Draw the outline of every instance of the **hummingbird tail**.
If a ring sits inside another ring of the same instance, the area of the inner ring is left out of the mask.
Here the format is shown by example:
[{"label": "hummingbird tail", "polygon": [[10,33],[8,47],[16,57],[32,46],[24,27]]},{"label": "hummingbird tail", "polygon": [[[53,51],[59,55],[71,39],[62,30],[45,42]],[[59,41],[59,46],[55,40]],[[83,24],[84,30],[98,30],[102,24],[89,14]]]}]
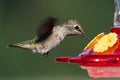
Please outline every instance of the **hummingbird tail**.
[{"label": "hummingbird tail", "polygon": [[36,44],[31,40],[29,41],[22,42],[15,44],[11,44],[6,47],[20,48],[30,50],[32,50],[33,46],[34,48]]},{"label": "hummingbird tail", "polygon": [[16,45],[10,44],[6,46],[9,47],[13,47],[17,48],[21,47]]},{"label": "hummingbird tail", "polygon": [[6,46],[9,48],[11,47],[15,48],[19,48],[29,50],[31,49],[27,48],[14,44],[11,44]]}]

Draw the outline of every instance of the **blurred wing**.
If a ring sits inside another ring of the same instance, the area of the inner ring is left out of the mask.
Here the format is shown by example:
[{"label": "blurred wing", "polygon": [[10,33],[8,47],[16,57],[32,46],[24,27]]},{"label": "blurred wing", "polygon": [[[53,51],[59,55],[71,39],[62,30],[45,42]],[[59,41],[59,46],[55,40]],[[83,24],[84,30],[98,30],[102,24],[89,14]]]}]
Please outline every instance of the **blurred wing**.
[{"label": "blurred wing", "polygon": [[36,40],[36,42],[39,42],[44,40],[49,37],[50,34],[51,36],[53,28],[54,27],[57,20],[56,18],[48,17],[50,18],[46,18],[48,19],[46,20],[42,23],[38,29],[37,33],[37,37],[38,37]]}]

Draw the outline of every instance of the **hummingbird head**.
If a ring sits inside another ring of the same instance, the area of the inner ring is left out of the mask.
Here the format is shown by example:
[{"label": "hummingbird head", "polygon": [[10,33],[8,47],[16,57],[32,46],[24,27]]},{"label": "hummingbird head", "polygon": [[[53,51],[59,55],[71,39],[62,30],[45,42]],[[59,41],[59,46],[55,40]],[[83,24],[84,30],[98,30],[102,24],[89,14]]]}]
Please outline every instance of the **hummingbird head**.
[{"label": "hummingbird head", "polygon": [[67,20],[69,21],[65,23],[64,26],[66,30],[68,36],[69,35],[81,35],[88,39],[89,40],[88,36],[86,35],[82,28],[80,24],[77,20]]}]

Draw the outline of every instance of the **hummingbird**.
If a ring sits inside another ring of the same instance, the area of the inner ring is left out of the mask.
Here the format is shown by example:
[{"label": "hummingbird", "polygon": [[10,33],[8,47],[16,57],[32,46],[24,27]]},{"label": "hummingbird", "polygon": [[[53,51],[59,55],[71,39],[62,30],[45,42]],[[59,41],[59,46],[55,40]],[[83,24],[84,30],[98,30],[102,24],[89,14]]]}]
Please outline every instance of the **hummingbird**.
[{"label": "hummingbird", "polygon": [[81,35],[88,39],[89,39],[87,35],[84,32],[80,24],[77,20],[69,20],[63,24],[61,25],[56,25],[57,19],[52,17],[47,18],[38,28],[37,31],[36,35],[37,33],[37,35],[34,39],[18,43],[14,44],[11,44],[7,46],[10,47],[20,48],[33,51],[33,53],[38,53],[48,56],[48,55],[50,51],[61,43],[61,41],[63,41],[66,36],[70,36]]}]

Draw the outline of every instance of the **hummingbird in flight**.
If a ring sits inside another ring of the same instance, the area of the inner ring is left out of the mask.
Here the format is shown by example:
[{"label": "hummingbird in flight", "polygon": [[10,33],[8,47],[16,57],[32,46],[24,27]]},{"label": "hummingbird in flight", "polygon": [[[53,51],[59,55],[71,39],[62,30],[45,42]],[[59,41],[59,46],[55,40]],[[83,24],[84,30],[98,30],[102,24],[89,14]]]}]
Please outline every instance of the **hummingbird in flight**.
[{"label": "hummingbird in flight", "polygon": [[66,36],[70,36],[81,35],[88,39],[89,39],[87,35],[84,32],[80,24],[77,20],[69,20],[63,24],[61,25],[55,25],[57,21],[57,19],[52,17],[47,18],[40,26],[39,26],[37,31],[37,35],[34,39],[18,43],[14,44],[11,44],[7,46],[10,47],[20,48],[33,51],[33,53],[40,53],[44,55],[48,56],[49,52],[63,41]]}]

